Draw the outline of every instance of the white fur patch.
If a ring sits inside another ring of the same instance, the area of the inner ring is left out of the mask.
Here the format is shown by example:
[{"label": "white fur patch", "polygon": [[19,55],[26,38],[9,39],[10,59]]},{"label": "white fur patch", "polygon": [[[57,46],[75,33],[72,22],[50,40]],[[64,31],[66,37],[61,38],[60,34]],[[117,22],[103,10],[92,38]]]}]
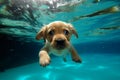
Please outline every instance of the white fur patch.
[{"label": "white fur patch", "polygon": [[52,48],[50,49],[50,53],[55,55],[58,56],[63,56],[63,57],[67,55],[68,53],[68,49],[61,50],[57,50]]}]

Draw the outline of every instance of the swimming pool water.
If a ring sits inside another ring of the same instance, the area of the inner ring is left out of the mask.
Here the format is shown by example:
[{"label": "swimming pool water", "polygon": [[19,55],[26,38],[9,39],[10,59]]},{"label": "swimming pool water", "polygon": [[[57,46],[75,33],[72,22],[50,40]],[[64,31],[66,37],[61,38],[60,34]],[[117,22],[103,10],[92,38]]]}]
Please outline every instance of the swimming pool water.
[{"label": "swimming pool water", "polygon": [[[0,80],[120,80],[120,1],[118,0],[63,0],[57,1],[57,6],[49,5],[39,2],[43,0],[30,0],[26,1],[22,0],[20,1],[14,0],[0,0]],[[57,56],[50,55],[51,57],[51,64],[45,67],[40,66],[38,62],[38,53],[40,49],[44,44],[43,40],[38,41],[36,40],[35,39],[36,34],[42,26],[49,23],[53,21],[58,21],[58,20],[67,22],[73,24],[77,32],[78,32],[79,37],[77,40],[73,35],[71,41],[71,42],[81,57],[83,62],[81,63],[76,63],[72,61],[70,55],[67,56],[67,62],[64,62],[62,58]],[[14,3],[13,5],[14,1],[18,1]],[[51,7],[55,7],[54,9]]]}]

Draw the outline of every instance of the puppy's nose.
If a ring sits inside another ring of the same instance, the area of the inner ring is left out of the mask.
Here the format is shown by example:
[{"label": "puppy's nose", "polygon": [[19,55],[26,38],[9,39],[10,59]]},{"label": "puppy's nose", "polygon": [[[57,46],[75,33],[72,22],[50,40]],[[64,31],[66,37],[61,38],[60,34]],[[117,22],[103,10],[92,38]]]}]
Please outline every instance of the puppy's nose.
[{"label": "puppy's nose", "polygon": [[64,44],[65,42],[65,40],[63,39],[57,39],[55,40],[57,44]]}]

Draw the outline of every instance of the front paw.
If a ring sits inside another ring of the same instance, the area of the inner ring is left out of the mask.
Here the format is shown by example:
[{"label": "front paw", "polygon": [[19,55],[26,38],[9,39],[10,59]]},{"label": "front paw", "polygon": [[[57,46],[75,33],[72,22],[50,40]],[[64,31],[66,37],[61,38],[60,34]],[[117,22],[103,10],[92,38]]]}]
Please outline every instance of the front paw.
[{"label": "front paw", "polygon": [[82,61],[80,57],[78,56],[76,56],[71,59],[74,61],[80,63],[82,63]]},{"label": "front paw", "polygon": [[41,66],[47,66],[50,62],[50,58],[47,52],[45,51],[41,51],[40,53],[40,57],[39,62]]}]

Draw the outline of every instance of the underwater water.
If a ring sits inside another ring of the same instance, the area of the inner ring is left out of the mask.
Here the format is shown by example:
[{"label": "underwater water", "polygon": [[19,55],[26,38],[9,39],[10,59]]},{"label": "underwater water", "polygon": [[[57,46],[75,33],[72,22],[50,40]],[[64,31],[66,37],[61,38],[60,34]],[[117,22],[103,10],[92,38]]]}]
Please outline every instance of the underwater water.
[{"label": "underwater water", "polygon": [[[118,0],[0,0],[0,80],[120,80],[120,1]],[[44,67],[40,66],[38,61],[39,61],[38,55],[39,51],[43,46],[44,44],[44,40],[37,41],[35,38],[37,33],[40,29],[43,26],[51,22],[54,21],[64,21],[73,24],[77,32],[78,32],[79,38],[74,38],[76,37],[72,35],[71,42],[81,57],[82,59],[82,63],[76,63],[72,61],[70,55],[67,55],[67,60],[65,63],[62,58],[62,57],[51,55],[51,62],[48,66]],[[57,2],[52,2],[55,1]]]}]

